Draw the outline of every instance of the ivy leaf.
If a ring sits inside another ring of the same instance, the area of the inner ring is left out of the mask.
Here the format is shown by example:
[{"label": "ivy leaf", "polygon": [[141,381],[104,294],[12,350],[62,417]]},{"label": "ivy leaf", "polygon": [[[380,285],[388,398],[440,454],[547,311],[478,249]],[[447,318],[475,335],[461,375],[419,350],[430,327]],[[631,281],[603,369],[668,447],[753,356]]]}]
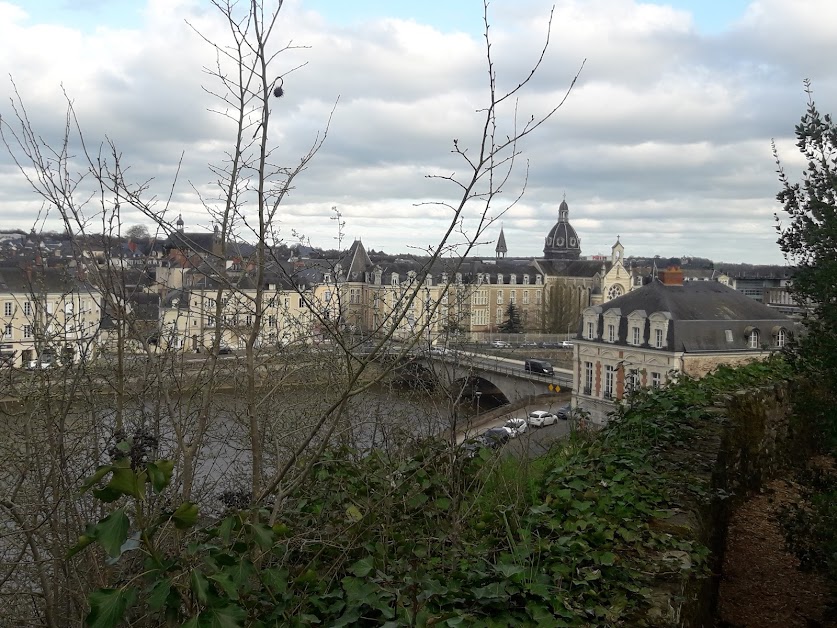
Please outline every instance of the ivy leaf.
[{"label": "ivy leaf", "polygon": [[80,490],[80,493],[84,493],[97,483],[113,469],[112,465],[104,465],[97,468],[96,472],[91,476],[85,480]]},{"label": "ivy leaf", "polygon": [[196,523],[198,514],[198,506],[190,502],[185,502],[179,506],[172,515],[172,519],[177,529],[187,529],[191,527]]},{"label": "ivy leaf", "polygon": [[254,540],[261,548],[266,549],[272,546],[274,541],[272,528],[262,523],[250,524],[250,527]]},{"label": "ivy leaf", "polygon": [[167,460],[160,460],[155,463],[150,463],[147,467],[147,471],[149,479],[155,492],[160,493],[169,483],[171,479],[173,471],[173,461]]},{"label": "ivy leaf", "polygon": [[222,572],[209,575],[209,579],[219,584],[226,594],[229,599],[238,600],[239,598],[238,590],[236,585],[231,578],[229,574]]},{"label": "ivy leaf", "polygon": [[111,503],[117,500],[121,497],[122,493],[118,491],[111,488],[106,487],[101,489],[93,489],[92,493],[96,499],[106,503]]},{"label": "ivy leaf", "polygon": [[498,563],[495,567],[496,570],[501,573],[504,577],[509,578],[514,575],[522,573],[524,571],[524,567],[515,564],[505,563]]},{"label": "ivy leaf", "polygon": [[106,488],[116,491],[122,494],[132,496],[138,499],[145,499],[145,473],[142,472],[138,474],[128,466],[115,466],[113,469],[113,475]]},{"label": "ivy leaf", "polygon": [[370,557],[366,557],[359,560],[352,565],[350,569],[357,577],[366,577],[374,568],[374,560]]},{"label": "ivy leaf", "polygon": [[206,603],[209,591],[209,582],[204,576],[202,572],[197,569],[193,569],[190,574],[190,580],[192,592],[193,592],[200,603]]},{"label": "ivy leaf", "polygon": [[67,560],[73,556],[82,550],[95,541],[95,536],[85,534],[80,536],[76,544],[70,548],[66,556]]},{"label": "ivy leaf", "polygon": [[356,506],[352,504],[346,508],[346,514],[348,519],[353,522],[357,522],[361,520],[363,516],[360,511]]},{"label": "ivy leaf", "polygon": [[598,554],[596,558],[601,565],[608,566],[612,566],[615,562],[617,558],[615,554],[611,552],[603,552]]},{"label": "ivy leaf", "polygon": [[148,598],[149,606],[154,610],[160,610],[165,604],[171,589],[172,584],[170,579],[166,578],[165,579],[159,580],[154,584]]},{"label": "ivy leaf", "polygon": [[109,555],[113,558],[120,556],[122,545],[127,540],[129,525],[129,520],[122,507],[108,515],[95,526],[95,537]]},{"label": "ivy leaf", "polygon": [[99,589],[89,595],[90,611],[86,618],[86,624],[92,628],[112,628],[120,623],[127,607],[135,601],[136,591],[132,588],[126,589]]},{"label": "ivy leaf", "polygon": [[228,605],[218,608],[208,609],[201,613],[200,618],[200,625],[212,628],[240,628],[247,617],[247,613],[240,607],[236,605]]}]

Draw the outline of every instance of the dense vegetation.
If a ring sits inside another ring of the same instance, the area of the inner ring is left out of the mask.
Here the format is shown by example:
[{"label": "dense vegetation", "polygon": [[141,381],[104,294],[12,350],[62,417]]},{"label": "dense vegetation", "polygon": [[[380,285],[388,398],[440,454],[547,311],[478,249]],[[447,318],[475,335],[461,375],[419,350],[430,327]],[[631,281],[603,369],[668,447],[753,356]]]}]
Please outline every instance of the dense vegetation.
[{"label": "dense vegetation", "polygon": [[89,528],[74,552],[93,544],[108,556],[107,586],[91,594],[88,621],[93,626],[114,626],[124,614],[135,625],[159,625],[166,620],[191,626],[351,625],[484,626],[531,625],[643,625],[651,604],[651,587],[659,578],[679,580],[704,576],[708,550],[692,538],[680,538],[661,524],[680,505],[726,497],[713,494],[701,469],[684,465],[677,452],[705,429],[718,429],[710,405],[719,394],[788,376],[788,366],[778,360],[734,370],[724,368],[702,380],[685,379],[665,390],[641,391],[602,434],[578,433],[542,458],[530,462],[484,451],[473,460],[439,443],[426,443],[408,457],[395,459],[378,452],[361,458],[339,449],[319,459],[309,480],[283,502],[255,510],[230,510],[221,517],[202,517],[193,503],[171,504],[161,516],[146,521],[144,503],[156,492],[165,493],[172,464],[144,461],[129,438],[112,451],[114,463],[101,467],[85,486],[114,507],[107,517]]},{"label": "dense vegetation", "polygon": [[[830,115],[821,113],[814,102],[810,82],[805,82],[809,106],[795,129],[797,145],[806,163],[801,183],[791,181],[782,168],[778,153],[774,145],[782,190],[776,197],[783,207],[784,215],[776,217],[780,246],[788,261],[796,265],[792,288],[798,302],[806,305],[808,313],[803,322],[807,331],[795,344],[790,355],[802,380],[812,383],[797,403],[798,415],[813,427],[817,447],[833,457],[837,449],[837,422],[834,411],[837,406],[837,261],[837,126]],[[806,499],[804,504],[787,510],[783,518],[789,547],[798,555],[804,568],[822,569],[837,581],[837,480],[833,475],[809,468],[798,477]]]}]

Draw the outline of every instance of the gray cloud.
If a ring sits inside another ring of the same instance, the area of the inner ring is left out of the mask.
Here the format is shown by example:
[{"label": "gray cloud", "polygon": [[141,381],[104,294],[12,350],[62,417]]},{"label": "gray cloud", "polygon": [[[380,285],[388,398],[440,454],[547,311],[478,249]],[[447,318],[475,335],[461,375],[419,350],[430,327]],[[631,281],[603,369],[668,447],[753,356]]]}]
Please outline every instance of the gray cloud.
[{"label": "gray cloud", "polygon": [[[584,57],[588,62],[566,105],[538,133],[522,142],[521,168],[529,163],[527,195],[501,216],[523,183],[524,169],[518,170],[492,214],[496,219],[478,250],[489,256],[502,221],[511,255],[538,255],[565,192],[586,254],[607,252],[619,234],[628,254],[698,255],[726,261],[780,262],[773,224],[778,186],[769,140],[775,137],[792,173],[802,168],[792,143],[793,127],[806,107],[801,78],[811,77],[822,109],[832,111],[837,100],[837,44],[829,27],[837,21],[837,6],[828,0],[795,3],[755,0],[741,20],[720,34],[700,34],[687,13],[655,5],[606,0],[596,3],[561,2],[556,9],[551,45],[540,74],[502,114],[500,133],[508,132],[514,104],[522,120],[549,111],[561,98]],[[463,163],[450,153],[453,137],[475,151],[487,92],[484,48],[479,36],[440,31],[419,23],[382,19],[352,26],[338,25],[287,0],[276,47],[291,45],[278,56],[277,75],[303,64],[285,77],[285,97],[272,101],[271,139],[277,163],[294,164],[322,131],[339,97],[327,142],[294,188],[279,216],[280,233],[304,232],[317,246],[336,246],[332,206],[343,212],[346,238],[362,237],[368,247],[396,252],[435,243],[451,211],[423,203],[454,200],[454,187],[426,174],[463,175]],[[201,69],[214,63],[212,51],[182,20],[187,18],[209,37],[221,41],[224,29],[212,12],[191,2],[168,3],[152,0],[144,22],[129,30],[103,27],[84,33],[52,25],[27,25],[7,6],[0,11],[9,27],[0,47],[0,73],[14,75],[36,129],[52,143],[60,139],[64,121],[62,83],[73,103],[92,151],[107,137],[116,143],[134,181],[148,181],[160,209],[169,192],[181,154],[185,155],[168,216],[182,212],[189,226],[212,226],[191,185],[211,199],[214,179],[206,165],[222,161],[234,130],[217,112],[218,103],[201,89],[210,79]],[[497,4],[492,31],[499,87],[514,87],[539,56],[549,5],[545,0]],[[34,224],[41,204],[0,153],[0,228]],[[127,225],[144,219],[128,207],[122,217]],[[475,210],[468,210],[463,227],[473,231]],[[7,105],[0,105],[4,121],[11,114]],[[476,12],[474,33],[482,17]]]}]

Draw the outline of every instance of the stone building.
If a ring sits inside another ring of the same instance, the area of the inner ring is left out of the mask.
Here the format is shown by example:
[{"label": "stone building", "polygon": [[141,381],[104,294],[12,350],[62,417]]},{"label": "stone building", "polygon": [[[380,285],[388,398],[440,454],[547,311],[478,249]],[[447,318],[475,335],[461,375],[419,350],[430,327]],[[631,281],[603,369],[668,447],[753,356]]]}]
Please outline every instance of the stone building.
[{"label": "stone building", "polygon": [[764,358],[785,346],[792,334],[797,332],[798,324],[776,311],[728,287],[713,281],[684,282],[682,270],[675,268],[659,272],[657,277],[642,287],[606,303],[585,308],[582,313],[581,329],[575,340],[573,367],[576,387],[573,393],[573,405],[589,411],[593,420],[602,424],[611,410],[634,389],[641,387],[658,388],[680,373],[695,377],[701,377],[720,365],[739,365]]},{"label": "stone building", "polygon": [[576,331],[582,310],[591,305],[597,305],[625,294],[633,288],[632,271],[624,266],[624,247],[619,240],[612,246],[610,259],[581,259],[581,241],[569,220],[569,207],[564,199],[559,207],[558,220],[546,236],[543,257],[533,262],[545,279],[544,329],[556,333]]}]

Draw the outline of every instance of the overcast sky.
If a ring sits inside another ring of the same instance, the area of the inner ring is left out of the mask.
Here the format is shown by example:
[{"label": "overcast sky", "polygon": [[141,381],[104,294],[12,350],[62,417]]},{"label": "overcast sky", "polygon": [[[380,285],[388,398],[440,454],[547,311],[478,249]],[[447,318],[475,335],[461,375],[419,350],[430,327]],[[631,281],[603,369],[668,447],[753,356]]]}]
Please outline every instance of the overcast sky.
[{"label": "overcast sky", "polygon": [[[609,252],[618,235],[628,255],[700,256],[728,262],[781,263],[774,226],[778,185],[770,142],[774,137],[789,173],[798,177],[802,164],[794,145],[793,129],[806,107],[803,78],[811,78],[819,109],[837,114],[837,5],[834,0],[682,0],[639,3],[631,0],[557,1],[550,46],[540,73],[522,94],[517,108],[522,119],[541,114],[559,102],[584,58],[587,64],[564,107],[520,147],[530,166],[525,194],[489,231],[478,251],[491,256],[501,221],[511,256],[539,256],[565,194],[584,255]],[[284,0],[278,41],[306,47],[278,56],[277,74],[306,63],[285,78],[285,97],[274,101],[270,133],[278,161],[292,166],[324,127],[337,101],[327,141],[281,211],[279,226],[288,241],[301,232],[317,247],[337,246],[333,205],[341,211],[348,241],[360,236],[367,248],[402,253],[432,246],[445,227],[446,210],[423,203],[453,199],[453,186],[425,175],[462,173],[451,152],[453,138],[474,146],[487,93],[481,2],[477,0]],[[116,143],[136,182],[154,177],[148,192],[167,198],[181,153],[185,155],[170,214],[182,213],[188,231],[212,228],[191,186],[204,190],[212,178],[206,164],[222,161],[232,129],[208,109],[215,104],[200,86],[209,83],[201,68],[213,62],[212,51],[185,24],[186,19],[220,40],[223,30],[208,2],[197,0],[0,0],[0,74],[8,97],[13,77],[38,133],[51,143],[59,140],[66,106],[61,88],[70,96],[91,147],[108,137]],[[538,57],[552,3],[545,0],[494,0],[491,6],[491,33],[500,89],[515,86]],[[42,205],[4,153],[0,153],[0,228],[58,227],[52,211],[43,225],[36,223]],[[518,194],[522,169],[504,191],[506,204]],[[146,221],[140,215],[124,212],[125,225]],[[4,96],[0,112],[7,121],[12,111]]]}]

